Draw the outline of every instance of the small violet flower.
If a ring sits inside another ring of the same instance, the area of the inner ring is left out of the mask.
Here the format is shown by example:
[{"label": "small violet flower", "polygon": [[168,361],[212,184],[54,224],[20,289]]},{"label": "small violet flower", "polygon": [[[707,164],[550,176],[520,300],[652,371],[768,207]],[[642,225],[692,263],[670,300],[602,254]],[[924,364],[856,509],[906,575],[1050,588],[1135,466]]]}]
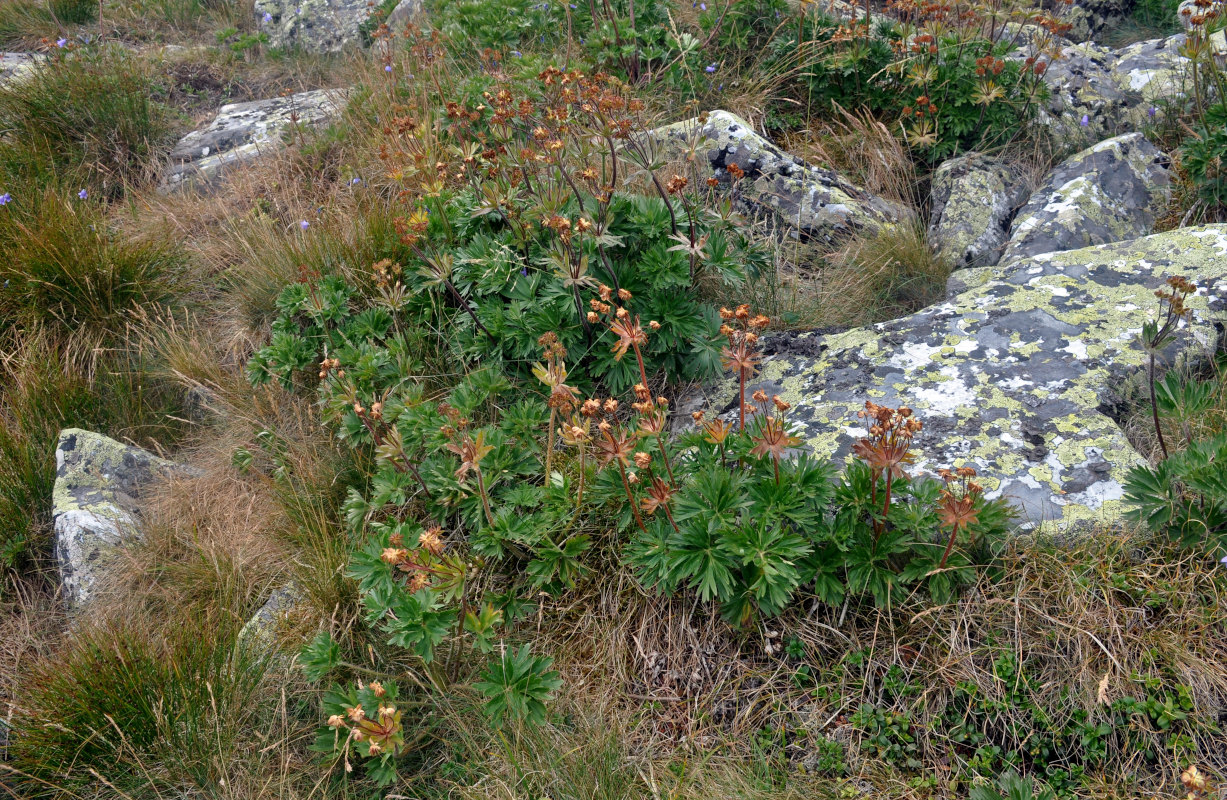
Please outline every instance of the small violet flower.
[{"label": "small violet flower", "polygon": [[360,177],[354,177],[351,181],[351,185],[356,185],[362,182]]},{"label": "small violet flower", "polygon": [[512,52],[511,50],[512,55],[518,58],[522,57],[522,53],[521,52],[517,50],[513,50]]},{"label": "small violet flower", "polygon": [[707,6],[705,2],[700,2],[699,4],[699,8],[702,12],[707,10]]},{"label": "small violet flower", "polygon": [[717,70],[717,65],[713,63],[705,67],[705,72],[709,74],[715,73]]},{"label": "small violet flower", "polygon": [[262,19],[265,24],[272,23],[272,16],[270,12],[265,12]]},{"label": "small violet flower", "polygon": [[1082,127],[1087,127],[1089,124],[1089,115],[1084,114],[1081,119],[1080,123]]},{"label": "small violet flower", "polygon": [[5,205],[12,201],[11,195],[7,192],[0,194],[0,206]]},{"label": "small violet flower", "polygon": [[62,48],[66,47],[67,43],[67,39],[61,38],[56,41],[56,48]]},{"label": "small violet flower", "polygon": [[310,223],[306,220],[302,220],[299,224],[300,228],[305,231],[310,227]]},{"label": "small violet flower", "polygon": [[1156,118],[1157,112],[1157,108],[1154,106],[1150,106],[1148,109],[1148,116],[1152,119]]},{"label": "small violet flower", "polygon": [[79,199],[84,200],[88,198],[88,190],[83,188],[78,194]]},{"label": "small violet flower", "polygon": [[1220,559],[1220,563],[1225,564],[1223,565],[1227,566],[1227,556],[1225,556]]},{"label": "small violet flower", "polygon": [[527,271],[526,267],[522,267],[520,271],[521,275],[526,277],[527,275]]},{"label": "small violet flower", "polygon": [[386,65],[384,69],[386,73],[387,72],[390,73],[394,70],[393,69],[391,65]]}]

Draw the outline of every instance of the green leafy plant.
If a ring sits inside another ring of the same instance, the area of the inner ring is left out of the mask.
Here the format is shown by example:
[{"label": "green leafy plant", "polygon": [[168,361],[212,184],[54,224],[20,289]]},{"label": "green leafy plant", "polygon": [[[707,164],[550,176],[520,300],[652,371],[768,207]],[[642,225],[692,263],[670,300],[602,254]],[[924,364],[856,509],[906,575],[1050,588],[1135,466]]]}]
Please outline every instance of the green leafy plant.
[{"label": "green leafy plant", "polygon": [[[804,585],[826,603],[839,604],[848,595],[868,594],[882,607],[921,587],[941,601],[975,575],[968,548],[977,538],[1002,532],[1009,518],[1003,500],[985,501],[971,468],[942,472],[945,489],[935,480],[907,475],[912,437],[922,427],[907,408],[893,409],[866,402],[867,436],[852,449],[856,457],[836,484],[831,466],[803,455],[785,458],[802,441],[788,430],[789,403],[758,390],[748,404],[745,385],[757,365],[756,332],[767,323],[744,308],[723,312],[729,345],[724,348],[726,366],[737,374],[741,395],[737,424],[698,416],[699,429],[680,438],[674,460],[687,453],[690,463],[687,480],[666,482],[651,470],[651,459],[634,456],[641,470],[648,468],[650,487],[641,504],[653,516],[650,527],[636,514],[641,533],[631,543],[627,554],[645,584],[671,594],[686,585],[704,601],[720,601],[725,618],[742,623],[756,613],[778,615]],[[635,437],[605,435],[618,441]]]},{"label": "green leafy plant", "polygon": [[403,753],[406,744],[402,719],[404,711],[397,707],[399,692],[396,683],[359,682],[357,688],[335,686],[323,695],[323,709],[327,719],[326,727],[321,728],[311,749],[341,759],[347,773],[352,771],[351,755],[355,754],[363,760],[367,776],[379,786],[389,786],[397,779],[396,758]]},{"label": "green leafy plant", "polygon": [[491,660],[482,680],[473,685],[488,699],[484,709],[489,718],[497,724],[512,720],[541,724],[545,721],[546,704],[563,684],[557,672],[550,669],[553,660],[542,656],[533,656],[526,644],[516,650],[506,649],[498,657]]},{"label": "green leafy plant", "polygon": [[997,779],[994,785],[972,787],[969,794],[970,800],[1056,800],[1056,795],[1052,788],[1042,784],[1037,787],[1033,778],[1024,778],[1014,772],[1008,772]]}]

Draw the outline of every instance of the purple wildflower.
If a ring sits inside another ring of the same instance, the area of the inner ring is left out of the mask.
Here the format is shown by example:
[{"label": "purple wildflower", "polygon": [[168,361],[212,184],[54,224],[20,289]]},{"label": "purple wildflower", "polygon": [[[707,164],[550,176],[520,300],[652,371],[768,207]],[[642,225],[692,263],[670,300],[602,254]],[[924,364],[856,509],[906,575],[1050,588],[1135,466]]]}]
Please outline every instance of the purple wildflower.
[{"label": "purple wildflower", "polygon": [[0,194],[0,206],[6,205],[12,201],[11,195],[7,192]]},{"label": "purple wildflower", "polygon": [[56,48],[62,48],[66,47],[67,43],[67,39],[61,38],[56,41]]},{"label": "purple wildflower", "polygon": [[265,12],[262,19],[265,24],[272,23],[272,16],[270,12]]},{"label": "purple wildflower", "polygon": [[1080,123],[1082,127],[1087,127],[1089,124],[1089,115],[1084,114],[1081,119]]},{"label": "purple wildflower", "polygon": [[310,224],[307,220],[302,220],[299,224],[301,229],[305,231],[309,228]]},{"label": "purple wildflower", "polygon": [[78,194],[79,199],[84,200],[88,198],[88,190],[83,188]]},{"label": "purple wildflower", "polygon": [[390,64],[385,66],[385,72],[391,73],[393,71],[393,67]]},{"label": "purple wildflower", "polygon": [[715,73],[717,70],[717,65],[714,63],[705,67],[705,72],[709,74]]},{"label": "purple wildflower", "polygon": [[1150,106],[1148,109],[1148,116],[1152,119],[1154,119],[1157,113],[1157,108],[1154,106]]}]

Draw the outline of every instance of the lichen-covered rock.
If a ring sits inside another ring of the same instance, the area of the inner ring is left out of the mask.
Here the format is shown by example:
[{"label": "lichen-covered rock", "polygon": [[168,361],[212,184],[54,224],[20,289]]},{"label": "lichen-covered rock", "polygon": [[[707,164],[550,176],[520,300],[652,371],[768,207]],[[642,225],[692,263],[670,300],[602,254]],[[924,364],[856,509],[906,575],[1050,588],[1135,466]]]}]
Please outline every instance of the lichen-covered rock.
[{"label": "lichen-covered rock", "polygon": [[997,161],[977,153],[970,154],[946,161],[937,170],[932,181],[932,214],[928,231],[928,238],[937,255],[955,270],[997,264],[1008,236],[1009,226],[1015,212],[1027,199],[1027,188],[1017,171]]},{"label": "lichen-covered rock", "polygon": [[19,80],[31,74],[35,67],[46,58],[42,54],[18,52],[16,53],[0,53],[0,86]]},{"label": "lichen-covered rock", "polygon": [[[854,441],[865,434],[855,415],[865,401],[913,407],[925,427],[915,442],[916,472],[954,465],[976,467],[990,496],[1007,496],[1019,509],[1025,524],[1053,523],[1065,529],[1078,520],[1111,520],[1119,516],[1126,470],[1141,461],[1115,422],[1099,410],[1126,378],[1137,375],[1144,356],[1134,339],[1156,306],[1153,290],[1171,275],[1183,275],[1198,282],[1191,322],[1181,330],[1169,356],[1214,348],[1218,336],[1208,317],[1227,306],[1227,224],[1178,230],[1125,242],[1039,256],[994,269],[994,279],[947,302],[894,321],[832,335],[796,334],[765,338],[767,357],[751,387],[777,393],[793,405],[788,417],[807,446],[818,455],[846,459]],[[736,382],[726,380],[715,392],[709,408],[735,418]]]},{"label": "lichen-covered rock", "polygon": [[142,491],[157,478],[184,468],[142,449],[125,445],[100,434],[79,429],[61,430],[56,453],[57,473],[53,493],[54,546],[66,596],[71,604],[79,606],[88,600],[100,570],[115,547],[135,532]]},{"label": "lichen-covered rock", "polygon": [[391,32],[398,34],[402,33],[404,28],[422,9],[422,0],[401,0],[389,15],[385,22]]},{"label": "lichen-covered rock", "polygon": [[278,48],[295,48],[311,52],[323,53],[336,52],[361,43],[361,25],[367,20],[376,4],[370,0],[255,0],[254,9],[258,29],[267,35],[269,44]]},{"label": "lichen-covered rock", "polygon": [[[1116,52],[1092,43],[1062,46],[1059,58],[1042,57],[1040,62],[1046,64],[1043,79],[1049,91],[1048,99],[1037,108],[1036,121],[1047,128],[1055,140],[1064,145],[1087,145],[1105,138],[1136,130],[1136,116],[1144,101],[1141,93],[1124,87],[1118,78],[1116,67],[1118,58]],[[1030,47],[1021,47],[1012,53],[1011,57],[1022,61],[1032,55]]]},{"label": "lichen-covered rock", "polygon": [[259,652],[267,652],[276,648],[278,629],[303,601],[303,594],[297,585],[291,582],[273,592],[263,605],[243,627],[238,636],[239,642]]},{"label": "lichen-covered rock", "polygon": [[1138,93],[1144,106],[1141,116],[1135,110],[1130,117],[1136,122],[1141,122],[1144,117],[1149,117],[1152,109],[1166,99],[1174,100],[1185,95],[1186,91],[1191,90],[1191,61],[1180,52],[1187,40],[1183,33],[1169,37],[1138,42],[1115,51],[1116,61],[1113,67],[1116,80],[1123,90]]},{"label": "lichen-covered rock", "polygon": [[1075,155],[1058,165],[1015,217],[1002,258],[1002,263],[1044,253],[1067,250],[1135,238],[1153,231],[1155,212],[1166,200],[1171,189],[1167,158],[1140,133],[1131,133],[1101,142]]},{"label": "lichen-covered rock", "polygon": [[[696,152],[705,156],[714,176],[732,189],[739,205],[751,212],[770,211],[806,238],[825,243],[833,243],[853,233],[875,231],[910,217],[910,212],[851,183],[832,171],[819,168],[783,151],[754,131],[745,120],[725,110],[708,113],[706,123],[694,119],[657,129],[650,135],[676,155],[685,155],[695,141],[701,142]],[[742,180],[734,181],[727,168],[734,164],[746,174]]]},{"label": "lichen-covered rock", "polygon": [[1095,38],[1105,31],[1119,24],[1128,17],[1134,5],[1133,0],[1077,0],[1074,4],[1062,13],[1062,20],[1072,25],[1072,29],[1065,35],[1072,41],[1081,43]]},{"label": "lichen-covered rock", "polygon": [[316,90],[282,97],[222,106],[213,122],[205,128],[189,133],[179,141],[169,156],[172,166],[163,174],[162,189],[166,191],[190,185],[197,186],[211,182],[228,169],[283,146],[283,137],[296,125],[308,127],[322,124],[337,117],[344,108],[346,92],[342,90]]}]

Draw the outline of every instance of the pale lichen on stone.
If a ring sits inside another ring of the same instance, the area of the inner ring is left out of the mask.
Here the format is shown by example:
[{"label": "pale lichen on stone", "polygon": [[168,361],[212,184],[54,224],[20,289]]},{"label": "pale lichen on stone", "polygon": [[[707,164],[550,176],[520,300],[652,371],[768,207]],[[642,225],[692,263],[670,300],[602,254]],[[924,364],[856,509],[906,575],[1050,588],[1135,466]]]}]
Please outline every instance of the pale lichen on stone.
[{"label": "pale lichen on stone", "polygon": [[1043,186],[1036,190],[1014,219],[1001,259],[1003,263],[1043,253],[1074,249],[1130,239],[1152,232],[1156,210],[1165,203],[1170,191],[1170,180],[1166,157],[1140,133],[1131,133],[1100,142],[1066,159],[1049,174]]},{"label": "pale lichen on stone", "polygon": [[312,52],[336,52],[361,42],[361,27],[377,4],[374,0],[255,0],[254,9],[258,29],[267,35],[269,44],[278,48],[297,48]]},{"label": "pale lichen on stone", "polygon": [[[959,465],[974,465],[992,496],[1006,495],[1019,510],[1023,524],[1069,524],[1084,520],[1110,520],[1120,515],[1125,471],[1142,461],[1114,420],[1100,409],[1116,385],[1138,372],[1144,358],[1135,340],[1143,323],[1155,312],[1153,290],[1172,274],[1189,277],[1201,287],[1191,302],[1195,314],[1171,352],[1204,350],[1218,340],[1207,313],[1221,310],[1227,295],[1227,225],[1212,225],[1078,250],[1037,256],[993,269],[985,284],[902,319],[832,335],[782,334],[766,338],[766,358],[751,387],[777,393],[794,405],[788,416],[811,451],[843,460],[863,431],[856,414],[866,401],[913,407],[926,426],[915,442],[918,472]],[[735,418],[736,384],[724,380],[714,392],[708,407]]]},{"label": "pale lichen on stone", "polygon": [[938,257],[955,269],[989,266],[997,263],[1008,236],[1008,230],[1015,211],[1028,199],[1027,187],[1015,169],[978,153],[970,153],[943,163],[934,174],[932,181],[932,212],[928,232],[929,241]]},{"label": "pale lichen on stone", "polygon": [[66,429],[61,431],[56,453],[57,475],[53,490],[53,510],[55,551],[68,599],[77,607],[87,601],[100,569],[114,548],[136,532],[139,500],[142,491],[158,477],[184,468],[141,449],[125,445],[96,433],[79,429]]},{"label": "pale lichen on stone", "polygon": [[[659,128],[649,134],[649,138],[677,157],[705,157],[712,175],[732,190],[739,205],[751,212],[769,212],[807,238],[824,243],[832,243],[858,232],[872,233],[912,218],[911,212],[899,204],[885,200],[848,181],[833,171],[819,168],[785,152],[754,131],[746,121],[731,113],[717,110],[709,113],[703,123],[697,118]],[[728,168],[735,164],[746,176],[740,180],[733,180]]]},{"label": "pale lichen on stone", "polygon": [[163,176],[162,189],[166,191],[189,185],[202,185],[214,180],[225,171],[266,153],[281,149],[284,145],[283,138],[297,126],[307,128],[327,123],[340,115],[344,108],[347,94],[346,90],[315,90],[277,98],[226,105],[221,107],[212,123],[183,137],[169,155],[171,166]]}]

